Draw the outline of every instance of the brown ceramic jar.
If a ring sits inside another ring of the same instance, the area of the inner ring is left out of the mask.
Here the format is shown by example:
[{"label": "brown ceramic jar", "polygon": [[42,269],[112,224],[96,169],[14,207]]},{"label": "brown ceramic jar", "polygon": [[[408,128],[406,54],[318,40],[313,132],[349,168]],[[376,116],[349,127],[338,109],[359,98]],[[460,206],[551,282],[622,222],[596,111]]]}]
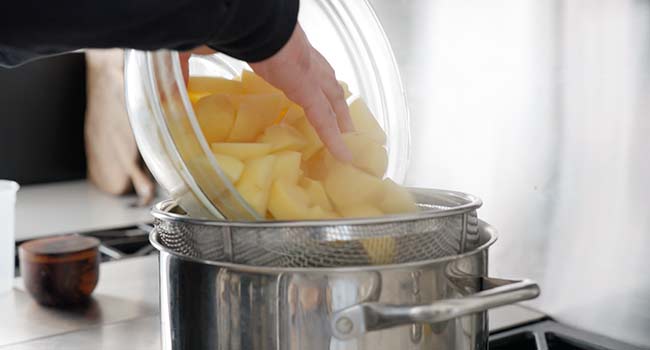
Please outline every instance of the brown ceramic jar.
[{"label": "brown ceramic jar", "polygon": [[99,271],[99,258],[98,247],[100,243],[97,238],[72,235],[31,241],[21,245],[19,249],[20,265],[21,274],[26,288],[35,300],[41,304],[51,306],[69,306],[82,304],[87,302],[98,281]]}]

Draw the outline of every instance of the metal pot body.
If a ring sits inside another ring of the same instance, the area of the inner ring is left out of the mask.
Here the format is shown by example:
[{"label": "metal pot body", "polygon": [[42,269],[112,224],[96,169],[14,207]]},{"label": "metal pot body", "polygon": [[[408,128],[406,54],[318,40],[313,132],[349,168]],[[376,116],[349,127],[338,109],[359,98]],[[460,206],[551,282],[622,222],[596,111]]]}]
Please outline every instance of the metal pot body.
[{"label": "metal pot body", "polygon": [[152,242],[160,251],[162,341],[164,349],[221,350],[313,350],[444,349],[467,350],[487,349],[488,329],[487,309],[534,297],[540,292],[534,283],[526,281],[508,281],[487,278],[488,248],[497,237],[489,226],[481,224],[481,239],[484,243],[479,249],[463,255],[415,264],[329,269],[297,269],[263,268],[201,261],[178,255],[160,245],[156,233],[152,233]]}]

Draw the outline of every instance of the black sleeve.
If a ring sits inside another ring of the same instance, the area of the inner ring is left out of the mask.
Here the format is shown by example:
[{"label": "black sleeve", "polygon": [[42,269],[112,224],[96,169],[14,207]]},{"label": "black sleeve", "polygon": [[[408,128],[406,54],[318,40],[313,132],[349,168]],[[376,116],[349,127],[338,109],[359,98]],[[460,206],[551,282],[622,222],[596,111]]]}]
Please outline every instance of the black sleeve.
[{"label": "black sleeve", "polygon": [[299,0],[58,0],[54,1],[34,0],[15,0],[5,2],[0,13],[0,65],[16,65],[37,57],[85,48],[103,48],[118,47],[145,50],[165,49],[186,50],[204,44],[231,56],[250,62],[260,61],[273,55],[287,42],[297,22]]}]

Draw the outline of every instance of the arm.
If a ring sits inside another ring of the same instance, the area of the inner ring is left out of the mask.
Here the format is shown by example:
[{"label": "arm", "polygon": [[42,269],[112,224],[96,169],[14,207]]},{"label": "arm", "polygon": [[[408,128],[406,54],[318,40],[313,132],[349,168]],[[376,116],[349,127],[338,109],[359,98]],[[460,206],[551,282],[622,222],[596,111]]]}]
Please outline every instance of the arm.
[{"label": "arm", "polygon": [[37,57],[85,48],[125,47],[145,50],[162,49],[186,50],[205,44],[216,50],[246,61],[259,61],[270,57],[284,45],[292,34],[297,18],[299,0],[70,0],[62,0],[51,2],[39,0],[21,0],[12,2],[0,12],[0,65],[16,65]]},{"label": "arm", "polygon": [[184,51],[205,44],[212,49],[251,63],[251,67],[265,79],[285,92],[289,98],[304,108],[308,118],[329,150],[339,159],[350,160],[351,154],[343,142],[341,132],[352,131],[352,124],[342,90],[330,65],[311,45],[297,22],[299,0],[59,0],[55,1],[31,0],[12,1],[0,14],[0,65],[16,65],[38,57],[84,48],[128,47],[142,50],[169,49]]}]

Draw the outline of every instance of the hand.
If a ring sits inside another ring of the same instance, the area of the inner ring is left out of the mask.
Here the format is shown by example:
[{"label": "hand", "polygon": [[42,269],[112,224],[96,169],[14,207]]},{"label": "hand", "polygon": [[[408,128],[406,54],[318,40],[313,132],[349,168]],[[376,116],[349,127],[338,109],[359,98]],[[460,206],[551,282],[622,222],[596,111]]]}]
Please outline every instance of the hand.
[{"label": "hand", "polygon": [[334,70],[320,53],[311,46],[301,27],[297,25],[291,37],[285,46],[273,56],[263,61],[250,64],[254,71],[267,81],[284,92],[288,98],[304,108],[307,117],[326,146],[334,156],[343,161],[350,161],[353,157],[343,141],[341,133],[354,130],[348,107],[344,97],[344,91],[336,79]]},{"label": "hand", "polygon": [[[309,121],[315,129],[323,142],[334,156],[343,161],[350,161],[353,157],[343,141],[341,133],[354,130],[342,87],[338,83],[333,69],[321,54],[311,46],[301,27],[297,25],[291,37],[285,46],[273,56],[263,61],[249,64],[253,70],[268,82],[284,92],[289,98],[303,108]],[[209,54],[215,52],[207,47],[201,47],[189,52],[180,53],[181,68],[186,81],[188,76],[188,61],[191,54]]]}]

